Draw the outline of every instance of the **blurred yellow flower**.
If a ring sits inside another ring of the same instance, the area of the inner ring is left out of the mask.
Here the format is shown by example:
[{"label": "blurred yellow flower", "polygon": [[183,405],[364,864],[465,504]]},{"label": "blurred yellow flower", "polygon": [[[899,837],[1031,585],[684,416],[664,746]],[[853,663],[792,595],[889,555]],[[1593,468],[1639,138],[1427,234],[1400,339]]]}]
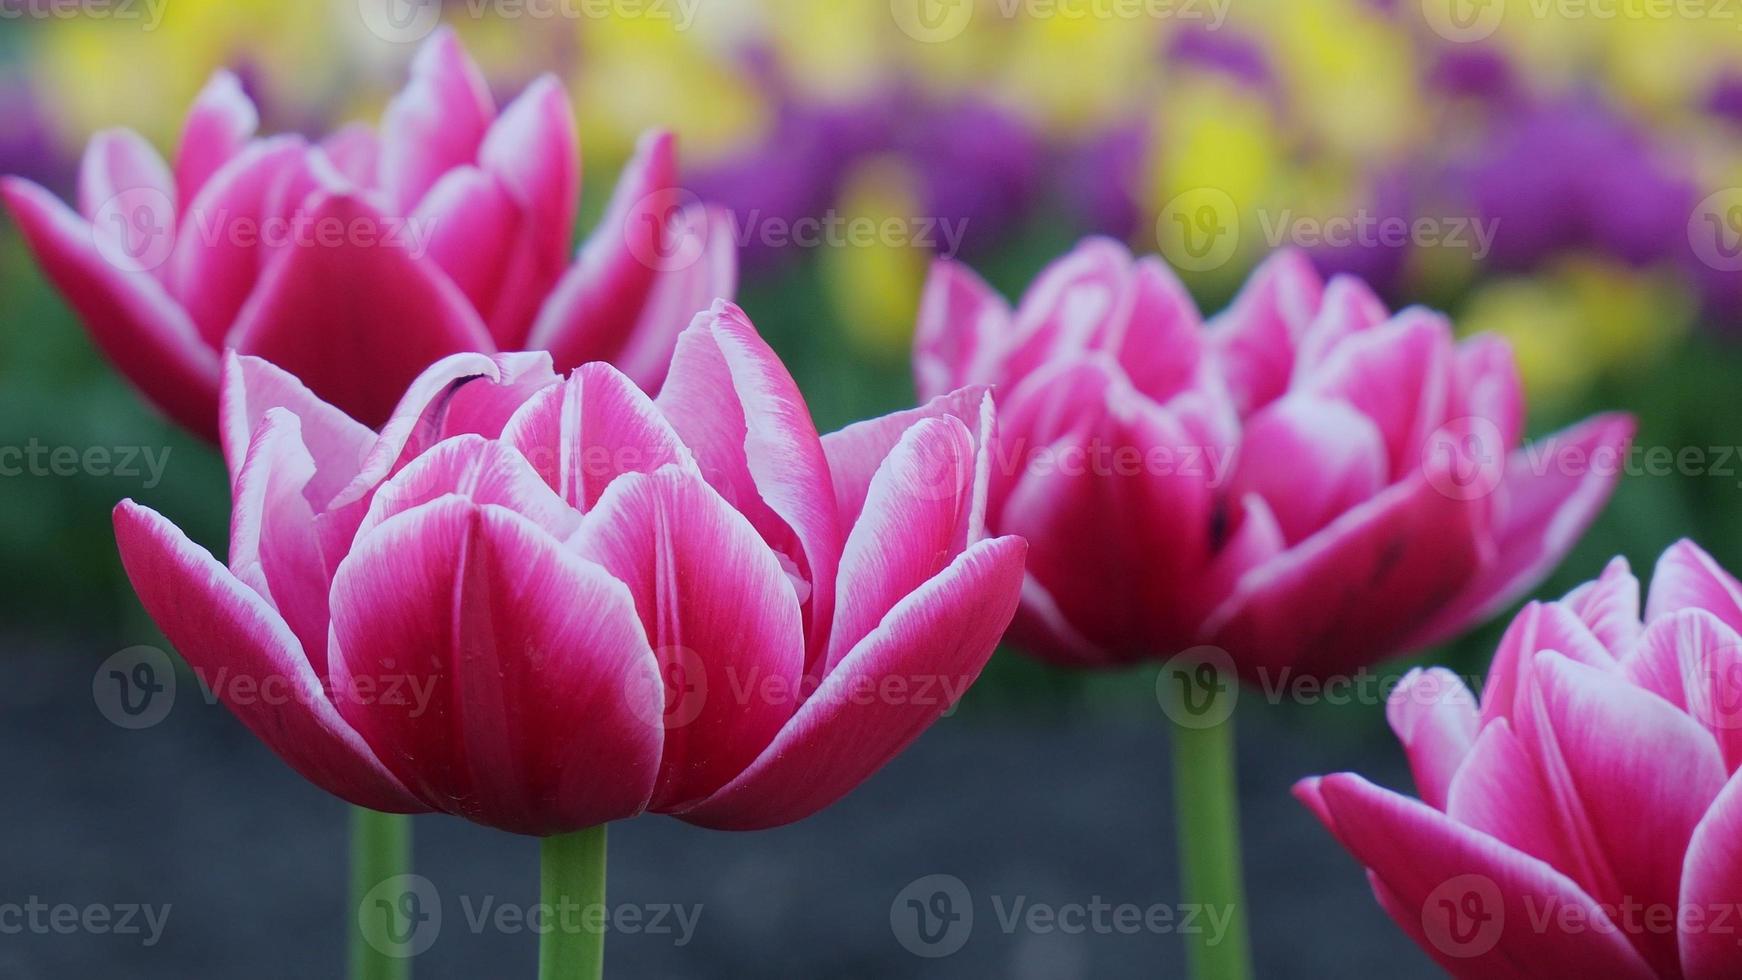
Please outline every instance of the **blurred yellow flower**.
[{"label": "blurred yellow flower", "polygon": [[895,157],[878,157],[861,164],[846,180],[835,217],[840,240],[824,245],[819,256],[824,284],[838,322],[844,324],[848,340],[861,351],[890,361],[906,358],[924,281],[933,257],[931,250],[916,239],[925,231],[915,219],[923,213],[915,177],[903,161]]}]

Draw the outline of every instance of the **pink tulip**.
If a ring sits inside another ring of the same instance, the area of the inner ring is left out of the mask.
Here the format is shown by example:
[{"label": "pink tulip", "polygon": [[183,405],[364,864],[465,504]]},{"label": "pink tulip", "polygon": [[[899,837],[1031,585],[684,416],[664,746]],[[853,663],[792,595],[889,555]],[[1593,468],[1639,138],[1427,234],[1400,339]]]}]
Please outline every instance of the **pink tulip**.
[{"label": "pink tulip", "polygon": [[916,344],[916,374],[922,396],[965,384],[997,385],[1001,409],[988,523],[1031,542],[1023,605],[1013,630],[1017,642],[1048,658],[1075,665],[1114,665],[1207,644],[1222,648],[1248,680],[1287,669],[1299,674],[1335,674],[1396,652],[1432,644],[1505,607],[1556,565],[1608,498],[1622,468],[1634,424],[1627,416],[1603,416],[1528,449],[1517,449],[1525,412],[1509,346],[1492,336],[1457,342],[1445,317],[1417,308],[1391,314],[1360,281],[1340,276],[1325,285],[1300,253],[1281,253],[1260,268],[1230,310],[1205,324],[1182,285],[1158,258],[1135,259],[1115,241],[1090,240],[1042,274],[1016,310],[957,263],[938,263],[924,299]]},{"label": "pink tulip", "polygon": [[313,144],[295,135],[255,138],[258,115],[234,75],[218,73],[190,110],[173,168],[137,133],[116,129],[96,135],[83,158],[77,215],[36,184],[9,177],[0,191],[45,272],[79,314],[99,347],[147,397],[178,423],[210,437],[216,424],[222,350],[234,349],[271,360],[368,426],[386,421],[397,395],[430,365],[451,353],[546,349],[564,371],[590,360],[609,360],[651,391],[662,380],[676,336],[695,312],[735,290],[736,266],[729,215],[685,201],[676,188],[672,138],[651,134],[631,162],[602,224],[571,266],[569,259],[580,181],[579,151],[569,98],[554,77],[541,78],[498,114],[480,72],[445,28],[417,55],[408,85],[389,105],[379,133],[355,124]]},{"label": "pink tulip", "polygon": [[1422,799],[1418,803],[1348,773],[1304,780],[1295,792],[1363,865],[1384,910],[1435,960],[1457,977],[1733,978],[1742,975],[1742,680],[1742,585],[1696,545],[1683,540],[1660,557],[1641,621],[1639,585],[1622,558],[1560,601],[1527,606],[1503,637],[1479,704],[1460,679],[1443,669],[1413,670],[1389,701],[1388,718],[1406,750]]},{"label": "pink tulip", "polygon": [[378,435],[318,398],[287,373],[256,357],[226,356],[220,430],[234,485],[230,564],[220,564],[159,514],[127,501],[114,514],[122,559],[146,609],[210,688],[262,739],[310,781],[355,804],[392,812],[442,811],[513,832],[550,836],[653,810],[712,828],[752,829],[795,821],[835,801],[884,764],[952,704],[983,667],[1018,604],[1025,542],[983,533],[991,398],[976,387],[820,438],[792,378],[738,308],[721,301],[684,331],[657,403],[611,365],[591,363],[560,379],[547,353],[453,355],[415,380]]}]

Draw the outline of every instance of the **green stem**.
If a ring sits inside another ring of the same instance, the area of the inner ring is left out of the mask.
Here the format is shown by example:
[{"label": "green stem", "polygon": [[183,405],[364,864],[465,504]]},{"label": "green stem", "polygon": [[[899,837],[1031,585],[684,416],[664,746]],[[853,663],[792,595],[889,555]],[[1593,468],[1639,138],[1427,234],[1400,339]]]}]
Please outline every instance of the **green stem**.
[{"label": "green stem", "polygon": [[362,925],[365,906],[373,889],[390,879],[410,873],[412,861],[411,846],[411,820],[407,816],[383,813],[353,806],[351,820],[351,877],[350,980],[407,980],[411,974],[411,959],[384,941],[371,942]]},{"label": "green stem", "polygon": [[540,940],[539,980],[599,980],[603,974],[606,871],[606,827],[602,825],[578,832],[544,839],[541,850],[541,901],[549,911],[551,928]]},{"label": "green stem", "polygon": [[[1203,907],[1202,921],[1215,921],[1208,913],[1227,917],[1227,927],[1220,935],[1208,930],[1187,937],[1191,976],[1199,980],[1247,980],[1252,974],[1246,924],[1237,793],[1233,719],[1229,717],[1207,725],[1174,724],[1174,784],[1177,843],[1182,872],[1182,902]],[[1236,698],[1235,681],[1224,683],[1219,697]],[[1208,719],[1225,712],[1230,706],[1208,713]]]}]

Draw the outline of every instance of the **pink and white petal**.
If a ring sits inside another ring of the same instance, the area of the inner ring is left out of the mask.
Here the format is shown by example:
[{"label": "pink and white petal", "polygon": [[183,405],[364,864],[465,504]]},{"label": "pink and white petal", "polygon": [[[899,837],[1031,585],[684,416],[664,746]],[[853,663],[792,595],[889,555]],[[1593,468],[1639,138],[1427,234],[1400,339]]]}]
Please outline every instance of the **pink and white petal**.
[{"label": "pink and white petal", "polygon": [[690,452],[652,401],[629,379],[609,364],[594,361],[575,370],[566,382],[543,391],[523,405],[503,431],[502,440],[523,455],[550,488],[570,506],[584,513],[591,510],[610,484],[625,473],[651,473],[669,465],[695,468]]},{"label": "pink and white petal", "polygon": [[1431,434],[1446,421],[1452,395],[1455,352],[1450,323],[1442,316],[1418,309],[1404,311],[1390,322],[1355,335],[1339,346],[1305,381],[1301,390],[1324,398],[1344,400],[1374,421],[1383,435],[1390,463],[1389,476],[1395,480],[1420,467]]},{"label": "pink and white petal", "polygon": [[1681,609],[1700,608],[1711,612],[1733,629],[1742,632],[1742,584],[1693,541],[1683,538],[1661,555],[1654,569],[1647,600],[1645,618],[1647,623]]},{"label": "pink and white petal", "polygon": [[1149,255],[1136,261],[1126,287],[1130,295],[1128,316],[1107,319],[1104,332],[1094,337],[1093,346],[1114,355],[1138,390],[1160,403],[1200,385],[1211,356],[1209,341],[1197,306],[1181,281],[1161,259]]},{"label": "pink and white petal", "polygon": [[658,272],[646,297],[637,322],[628,339],[615,351],[601,351],[587,359],[609,360],[649,394],[659,392],[668,374],[678,338],[699,312],[709,309],[716,300],[734,300],[738,284],[736,220],[731,211],[717,206],[691,205],[673,218],[667,233],[670,253],[680,255],[699,254],[695,261]]},{"label": "pink and white petal", "polygon": [[104,207],[122,199],[125,203],[125,231],[129,234],[127,255],[145,255],[146,249],[138,247],[142,236],[174,235],[176,227],[176,183],[168,167],[156,149],[141,135],[127,128],[101,130],[90,139],[80,163],[78,181],[79,212],[103,234],[113,234],[113,215]]},{"label": "pink and white petal", "polygon": [[[1430,939],[1422,949],[1459,977],[1580,975],[1647,980],[1658,975],[1626,941],[1603,909],[1571,879],[1546,863],[1465,826],[1426,805],[1372,785],[1357,775],[1340,774],[1325,777],[1296,792],[1317,794],[1315,811],[1355,858],[1377,876],[1392,899],[1387,908],[1408,933]],[[1539,927],[1544,909],[1555,910],[1548,928]],[[1559,921],[1579,922],[1579,929],[1557,928]]]},{"label": "pink and white petal", "polygon": [[1408,649],[1408,634],[1421,619],[1430,615],[1482,566],[1482,509],[1439,493],[1423,478],[1417,477],[1391,487],[1332,522],[1313,536],[1247,572],[1204,623],[1203,634],[1213,643],[1234,652],[1244,675],[1251,680],[1285,667],[1310,675],[1334,676]]},{"label": "pink and white petal", "polygon": [[1626,558],[1618,556],[1611,560],[1597,580],[1582,584],[1562,599],[1562,603],[1572,609],[1617,660],[1631,653],[1640,638],[1643,628],[1640,617],[1641,597],[1639,582],[1633,575]]},{"label": "pink and white petal", "polygon": [[1006,640],[1025,652],[1042,657],[1052,662],[1081,667],[1097,667],[1136,662],[1141,656],[1132,651],[1111,651],[1099,648],[1066,619],[1057,602],[1041,583],[1031,575],[1025,575],[1019,607],[1006,634]]},{"label": "pink and white petal", "polygon": [[177,199],[185,210],[210,177],[237,155],[254,135],[259,124],[259,113],[236,75],[220,69],[205,85],[195,99],[184,124],[174,166]]},{"label": "pink and white petal", "polygon": [[493,352],[494,345],[467,300],[436,266],[417,257],[395,230],[395,224],[358,195],[327,194],[315,199],[309,214],[313,229],[344,229],[338,237],[300,241],[274,258],[237,318],[227,346],[266,358],[301,378],[316,394],[368,425],[386,422],[399,396],[426,368],[447,355],[463,352]]},{"label": "pink and white petal", "polygon": [[988,454],[987,466],[992,465],[990,424],[995,418],[990,389],[984,386],[970,386],[934,398],[922,406],[855,423],[821,438],[829,466],[842,525],[850,529],[857,523],[873,478],[891,451],[911,428],[924,419],[955,418],[975,433],[980,450]]},{"label": "pink and white petal", "polygon": [[1201,593],[1206,597],[1220,597],[1229,595],[1248,572],[1273,560],[1287,550],[1288,546],[1281,529],[1267,502],[1261,496],[1250,495],[1225,502],[1227,523],[1234,529],[1204,571]]},{"label": "pink and white petal", "polygon": [[986,540],[958,556],[948,569],[902,601],[828,676],[751,766],[705,801],[675,814],[688,822],[717,829],[747,830],[774,827],[800,820],[832,804],[878,770],[954,704],[978,676],[1015,611],[1021,587],[1025,544],[1018,538],[1006,537]]},{"label": "pink and white petal", "polygon": [[1320,305],[1300,339],[1293,369],[1293,383],[1300,383],[1326,360],[1334,350],[1349,338],[1378,326],[1390,319],[1390,312],[1384,303],[1365,282],[1354,276],[1336,275],[1325,285]]},{"label": "pink and white petal", "polygon": [[1510,343],[1493,334],[1478,334],[1459,343],[1456,358],[1457,382],[1454,386],[1452,403],[1448,411],[1448,418],[1473,417],[1488,421],[1498,430],[1502,447],[1514,447],[1522,439],[1525,419],[1525,401],[1522,381]]},{"label": "pink and white petal", "polygon": [[152,403],[180,425],[207,439],[215,439],[220,361],[217,352],[202,342],[191,319],[151,274],[113,265],[96,245],[93,228],[40,186],[17,178],[0,179],[0,193],[43,272],[78,315],[98,347]]},{"label": "pink and white petal", "polygon": [[1256,269],[1230,308],[1210,321],[1210,340],[1227,381],[1233,401],[1242,417],[1253,413],[1288,390],[1295,368],[1296,349],[1322,303],[1324,286],[1321,278],[1303,252],[1291,249],[1275,253]]},{"label": "pink and white petal", "polygon": [[1111,238],[1090,238],[1042,272],[1026,292],[1013,317],[1000,373],[1004,379],[1019,379],[1054,359],[1093,350],[1103,337],[1123,335],[1137,296],[1133,284],[1135,265],[1129,249]]},{"label": "pink and white petal", "polygon": [[1742,766],[1742,636],[1711,612],[1689,607],[1658,618],[1647,628],[1634,656],[1625,661],[1623,673],[1630,682],[1661,697],[1689,714],[1710,732],[1722,751],[1727,772]]},{"label": "pink and white petal", "polygon": [[[1727,774],[1718,745],[1698,722],[1662,699],[1631,684],[1616,674],[1580,664],[1550,650],[1534,656],[1530,706],[1515,718],[1520,742],[1538,763],[1568,855],[1568,873],[1599,902],[1673,906],[1678,900],[1682,862],[1692,831],[1724,785]],[[1675,975],[1675,936],[1645,931],[1628,937],[1661,974]]]},{"label": "pink and white petal", "polygon": [[1526,709],[1530,698],[1529,690],[1533,683],[1535,654],[1544,650],[1554,650],[1575,661],[1600,670],[1613,670],[1617,662],[1570,606],[1563,603],[1532,602],[1525,607],[1506,629],[1490,666],[1481,704],[1481,722],[1484,726],[1498,718],[1515,718],[1515,713]]},{"label": "pink and white petal", "polygon": [[411,461],[378,489],[355,536],[359,541],[390,518],[448,495],[460,496],[480,505],[495,505],[518,514],[560,541],[577,531],[582,517],[547,486],[522,455],[506,445],[471,433],[443,441]]},{"label": "pink and white petal", "polygon": [[525,404],[546,390],[560,388],[563,379],[554,371],[549,353],[542,351],[519,351],[494,354],[490,359],[494,370],[485,376],[459,380],[449,395],[431,404],[423,419],[441,440],[464,434],[477,434],[493,439],[500,437],[509,423]]},{"label": "pink and white petal", "polygon": [[1683,863],[1678,916],[1698,916],[1678,929],[1681,975],[1690,980],[1717,980],[1735,976],[1742,959],[1735,935],[1734,917],[1742,902],[1742,776],[1733,774],[1695,829]]},{"label": "pink and white petal", "polygon": [[382,121],[378,181],[399,213],[410,213],[446,171],[475,162],[485,135],[495,118],[495,107],[484,78],[451,29],[444,26],[431,35],[414,59],[408,84],[388,105]]},{"label": "pink and white petal", "polygon": [[1389,460],[1383,435],[1368,417],[1346,402],[1297,393],[1274,401],[1247,422],[1229,492],[1238,498],[1253,494],[1264,498],[1290,545],[1306,539],[1345,512],[1372,498],[1389,483]]},{"label": "pink and white petal", "polygon": [[307,145],[300,137],[288,136],[257,141],[242,149],[234,158],[207,177],[194,200],[185,203],[178,237],[169,259],[167,281],[209,346],[220,347],[260,276],[267,258],[277,250],[262,238],[285,183],[299,178],[297,171],[306,166]]},{"label": "pink and white petal", "polygon": [[[338,713],[292,633],[272,607],[159,514],[124,500],[113,514],[123,564],[145,608],[188,664],[250,730],[306,779],[350,803],[388,812],[419,812],[427,809],[388,771],[360,735]],[[284,697],[233,696],[243,690],[288,692]]]},{"label": "pink and white petal", "polygon": [[622,349],[636,324],[662,264],[679,263],[687,256],[672,252],[668,232],[690,202],[686,194],[675,189],[677,171],[673,136],[655,131],[642,137],[634,156],[624,168],[603,218],[588,238],[575,262],[557,283],[528,335],[528,347],[551,350],[556,362],[565,369]]},{"label": "pink and white petal", "polygon": [[692,452],[704,477],[736,509],[745,515],[774,549],[801,563],[801,572],[811,588],[809,612],[811,653],[818,655],[834,609],[834,589],[843,534],[839,521],[827,460],[804,398],[779,358],[760,337],[742,309],[720,300],[680,337],[671,373],[656,403]]},{"label": "pink and white petal", "polygon": [[572,106],[560,82],[548,75],[540,77],[506,108],[485,137],[478,158],[483,169],[493,175],[517,207],[522,218],[512,242],[503,250],[503,282],[493,305],[482,308],[493,336],[504,349],[521,349],[542,302],[564,270],[571,245],[581,180],[581,162]]},{"label": "pink and white petal", "polygon": [[1004,338],[1008,335],[1012,312],[1007,301],[965,265],[945,258],[934,262],[920,303],[914,343],[914,370],[919,397],[933,400],[966,385],[991,383],[999,376]]},{"label": "pink and white petal", "polygon": [[1492,533],[1495,557],[1470,579],[1460,593],[1421,625],[1409,643],[1417,648],[1437,645],[1505,609],[1549,574],[1567,554],[1607,502],[1618,482],[1636,424],[1629,415],[1601,415],[1513,453],[1496,493]]},{"label": "pink and white petal", "polygon": [[862,513],[848,535],[841,561],[836,591],[838,601],[820,676],[826,676],[901,600],[942,571],[951,560],[972,544],[976,457],[975,439],[963,422],[949,416],[921,420],[909,430],[881,464],[872,480]]},{"label": "pink and white petal", "polygon": [[225,354],[220,405],[220,435],[233,486],[239,478],[251,441],[271,410],[281,408],[298,417],[302,441],[317,468],[305,491],[312,506],[321,509],[356,476],[376,439],[375,433],[315,396],[296,377],[264,360],[230,351]]},{"label": "pink and white petal", "polygon": [[314,671],[323,682],[327,679],[328,597],[331,576],[343,554],[323,555],[319,536],[308,533],[317,516],[304,492],[316,473],[316,463],[302,442],[300,420],[284,408],[273,408],[255,435],[234,488],[228,565],[234,575],[272,605],[295,634]]},{"label": "pink and white petal", "polygon": [[1023,469],[1002,501],[993,501],[993,526],[1031,541],[1027,570],[1056,602],[1059,613],[1095,647],[1118,659],[1168,649],[1192,637],[1204,614],[1199,595],[1201,570],[1209,560],[1212,493],[1208,480],[1182,463],[1197,446],[1178,420],[1115,377],[1074,409],[1084,414],[1075,428],[1048,444],[1038,439],[1052,424],[1021,425],[1026,404],[1016,395],[1016,425],[1003,430],[1005,441],[1034,439],[1037,450],[1013,463]]},{"label": "pink and white petal", "polygon": [[341,711],[376,748],[385,764],[424,799],[450,813],[515,833],[546,837],[641,813],[653,788],[660,752],[658,670],[627,589],[604,570],[571,554],[531,522],[505,509],[447,496],[392,518],[361,540],[340,569],[333,586],[333,677]]},{"label": "pink and white petal", "polygon": [[[495,176],[474,166],[460,166],[445,173],[424,197],[409,221],[427,235],[423,256],[437,265],[481,314],[493,308],[503,284],[508,260],[523,222],[522,211]],[[501,344],[506,349],[513,349],[517,344]]]},{"label": "pink and white petal", "polygon": [[378,189],[377,179],[382,142],[372,127],[362,123],[352,123],[340,127],[320,142],[319,147],[335,171],[352,186],[365,189]]},{"label": "pink and white petal", "polygon": [[1475,698],[1457,675],[1439,666],[1427,669],[1416,668],[1409,671],[1387,701],[1386,715],[1391,728],[1401,742],[1408,757],[1420,797],[1429,805],[1445,811],[1448,788],[1477,741],[1477,706]]},{"label": "pink and white petal", "polygon": [[1507,719],[1501,718],[1486,726],[1449,785],[1442,810],[1452,819],[1565,872],[1576,867],[1561,834],[1552,799],[1538,771],[1538,765],[1518,739]]},{"label": "pink and white petal", "polygon": [[650,475],[628,474],[611,485],[570,545],[580,556],[597,563],[628,586],[665,677],[664,752],[651,806],[655,810],[680,809],[710,796],[758,757],[797,709],[806,654],[800,604],[779,562],[750,525],[695,473],[673,467]]}]

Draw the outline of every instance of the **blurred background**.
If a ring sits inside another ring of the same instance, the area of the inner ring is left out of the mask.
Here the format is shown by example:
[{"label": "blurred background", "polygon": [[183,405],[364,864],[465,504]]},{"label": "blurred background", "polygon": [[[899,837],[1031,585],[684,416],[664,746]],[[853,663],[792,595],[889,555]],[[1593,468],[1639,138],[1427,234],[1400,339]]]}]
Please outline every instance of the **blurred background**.
[{"label": "blurred background", "polygon": [[[1497,331],[1513,341],[1527,382],[1534,435],[1611,407],[1641,416],[1640,450],[1609,509],[1541,594],[1557,595],[1623,553],[1643,576],[1663,546],[1691,534],[1731,568],[1742,568],[1742,99],[1742,4],[1697,0],[450,0],[437,10],[393,0],[0,0],[0,167],[70,196],[81,148],[96,129],[127,125],[168,151],[195,91],[217,67],[233,68],[262,109],[262,130],[320,134],[350,120],[374,121],[437,15],[456,29],[504,97],[546,72],[564,80],[576,104],[586,169],[583,228],[591,226],[638,134],[657,125],[679,134],[685,187],[738,213],[746,267],[740,301],[794,372],[824,430],[912,403],[907,350],[924,273],[935,254],[962,257],[1011,296],[1083,234],[1108,234],[1173,262],[1208,312],[1222,307],[1252,265],[1276,247],[1304,247],[1324,271],[1361,274],[1391,301],[1446,309],[1464,332]],[[133,450],[162,469],[0,476],[1,738],[10,798],[1,803],[0,902],[60,893],[65,902],[174,901],[163,943],[0,934],[0,977],[337,975],[342,915],[342,809],[275,762],[217,707],[188,696],[162,726],[131,733],[107,724],[91,703],[91,672],[118,649],[162,642],[135,602],[114,554],[108,511],[124,495],[152,504],[222,555],[228,509],[222,460],[157,417],[111,372],[0,217],[0,446]],[[693,945],[645,935],[613,939],[612,961],[637,976],[1152,976],[1181,962],[1175,936],[1064,936],[1001,932],[991,903],[999,896],[1153,904],[1172,895],[1163,722],[1150,669],[1110,675],[1066,674],[1002,651],[961,710],[861,792],[802,827],[737,839],[644,819],[621,833],[612,873],[623,894],[706,905]],[[1426,966],[1374,908],[1359,873],[1285,794],[1294,777],[1349,767],[1407,786],[1378,696],[1345,705],[1247,704],[1242,744],[1255,937],[1263,976],[1339,976],[1370,965],[1401,977]],[[437,882],[457,894],[531,895],[532,850],[447,821],[420,821]],[[911,954],[891,931],[889,904],[906,883],[939,872],[965,880],[985,921],[962,952],[936,960]],[[532,940],[451,927],[418,967],[425,977],[528,972]],[[1499,633],[1494,624],[1430,658],[1480,673]]]}]

